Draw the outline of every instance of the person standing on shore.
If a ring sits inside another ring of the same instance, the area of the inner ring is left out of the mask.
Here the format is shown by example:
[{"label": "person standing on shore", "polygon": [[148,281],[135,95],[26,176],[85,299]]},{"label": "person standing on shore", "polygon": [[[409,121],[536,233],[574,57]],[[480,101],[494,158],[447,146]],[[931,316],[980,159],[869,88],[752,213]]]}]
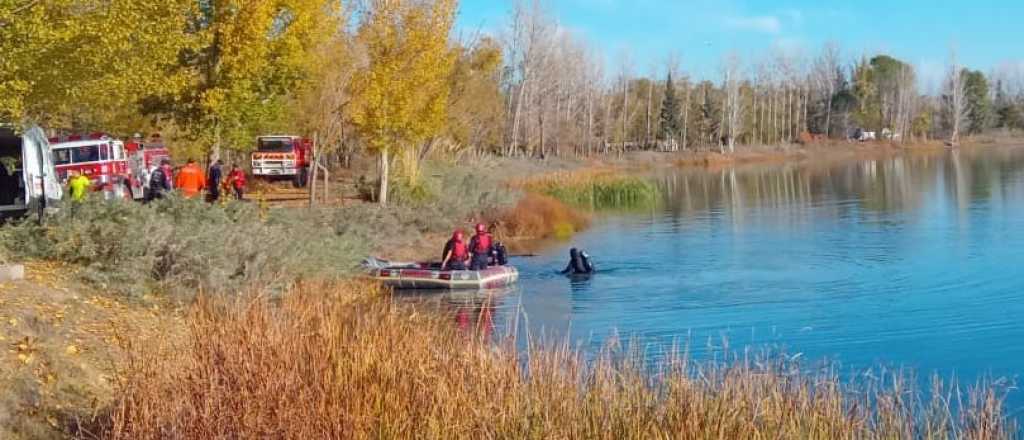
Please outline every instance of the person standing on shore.
[{"label": "person standing on shore", "polygon": [[146,196],[146,201],[151,201],[157,199],[161,199],[173,189],[172,176],[173,172],[170,159],[163,159],[160,165],[151,172],[149,178],[149,189]]},{"label": "person standing on shore", "polygon": [[188,198],[192,198],[198,195],[205,187],[205,181],[204,174],[201,169],[197,166],[195,160],[190,158],[187,162],[185,166],[180,169],[175,179],[175,187],[181,190],[184,197]]},{"label": "person standing on shore", "polygon": [[218,159],[209,167],[206,179],[208,188],[207,193],[207,202],[214,203],[219,200],[221,190],[220,186],[222,178],[222,161]]},{"label": "person standing on shore", "polygon": [[84,200],[91,185],[91,180],[87,177],[78,171],[71,171],[72,176],[68,181],[69,192],[72,201],[78,203]]},{"label": "person standing on shore", "polygon": [[244,192],[246,184],[246,177],[244,172],[239,168],[237,164],[233,164],[227,179],[235,194],[236,200],[244,200]]}]

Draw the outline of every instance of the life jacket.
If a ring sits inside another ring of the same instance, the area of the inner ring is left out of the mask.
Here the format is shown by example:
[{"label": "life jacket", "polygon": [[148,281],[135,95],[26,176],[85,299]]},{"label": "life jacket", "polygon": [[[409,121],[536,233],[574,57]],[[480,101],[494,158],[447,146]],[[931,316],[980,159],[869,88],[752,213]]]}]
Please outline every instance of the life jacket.
[{"label": "life jacket", "polygon": [[245,173],[240,170],[237,170],[230,173],[229,179],[232,183],[234,188],[239,189],[245,187],[246,181]]},{"label": "life jacket", "polygon": [[452,245],[451,254],[451,258],[454,260],[464,260],[468,254],[467,244],[463,241],[454,241]]},{"label": "life jacket", "polygon": [[484,233],[476,235],[475,248],[473,249],[474,253],[479,254],[490,254],[492,247],[492,240],[489,234]]}]

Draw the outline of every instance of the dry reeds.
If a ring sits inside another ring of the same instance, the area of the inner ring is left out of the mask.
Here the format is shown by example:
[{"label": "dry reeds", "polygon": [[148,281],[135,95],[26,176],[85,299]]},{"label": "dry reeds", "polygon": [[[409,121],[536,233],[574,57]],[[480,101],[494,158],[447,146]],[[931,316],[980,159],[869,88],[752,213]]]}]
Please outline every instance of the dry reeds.
[{"label": "dry reeds", "polygon": [[371,297],[379,294],[375,287],[359,284],[302,286],[276,304],[259,297],[237,300],[203,298],[189,316],[190,336],[182,346],[158,344],[135,350],[121,377],[119,395],[106,436],[117,439],[180,438],[423,438],[435,439],[520,438],[632,439],[663,438],[703,439],[792,438],[839,439],[888,438],[1009,438],[1015,433],[1002,414],[1000,398],[992,388],[980,387],[961,400],[938,382],[932,399],[924,403],[900,377],[861,386],[845,385],[833,371],[810,373],[787,359],[738,360],[728,365],[696,365],[681,358],[653,372],[634,355],[610,350],[589,363],[570,348],[530,348],[525,354],[460,332],[440,317]]}]

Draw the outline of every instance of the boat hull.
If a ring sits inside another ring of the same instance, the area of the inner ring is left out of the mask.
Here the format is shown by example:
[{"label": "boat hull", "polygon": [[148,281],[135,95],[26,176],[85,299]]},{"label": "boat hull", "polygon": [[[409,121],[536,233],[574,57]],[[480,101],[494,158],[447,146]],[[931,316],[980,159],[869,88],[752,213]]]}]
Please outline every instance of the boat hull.
[{"label": "boat hull", "polygon": [[438,290],[487,289],[503,288],[514,284],[518,279],[518,270],[511,266],[497,266],[478,271],[444,271],[435,269],[426,264],[422,264],[417,267],[387,267],[370,269],[369,278],[380,282],[386,286],[397,289]]}]

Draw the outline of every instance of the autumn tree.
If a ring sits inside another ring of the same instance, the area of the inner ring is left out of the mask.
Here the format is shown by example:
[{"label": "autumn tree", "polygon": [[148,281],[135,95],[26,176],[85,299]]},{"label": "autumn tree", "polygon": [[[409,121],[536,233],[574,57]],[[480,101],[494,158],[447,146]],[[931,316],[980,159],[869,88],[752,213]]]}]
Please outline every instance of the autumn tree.
[{"label": "autumn tree", "polygon": [[129,130],[138,127],[124,127],[126,121],[138,119],[140,101],[149,94],[176,94],[189,85],[189,74],[175,69],[180,52],[194,46],[195,40],[186,31],[188,17],[196,10],[193,0],[138,1],[134,0],[73,0],[17,1],[0,1],[0,111],[0,120],[19,121],[26,118],[47,126],[81,129]]},{"label": "autumn tree", "polygon": [[447,109],[450,87],[448,80],[456,57],[448,44],[456,8],[456,0],[372,0],[357,33],[357,39],[364,48],[368,65],[357,73],[353,81],[353,95],[356,99],[352,114],[353,124],[370,151],[378,155],[380,178],[378,200],[381,206],[387,205],[391,154],[398,154],[406,168],[406,179],[415,180],[417,169],[416,145],[441,132],[447,119]]},{"label": "autumn tree", "polygon": [[209,147],[212,156],[218,156],[222,146],[245,151],[260,131],[282,127],[288,113],[286,106],[287,98],[309,78],[316,63],[317,49],[337,31],[339,2],[328,0],[199,0],[193,14],[189,15],[188,32],[199,42],[196,48],[183,52],[179,69],[195,78],[193,84],[180,93],[155,95],[150,101],[146,111],[157,114],[168,113],[202,146]]},{"label": "autumn tree", "polygon": [[500,77],[503,60],[501,45],[495,40],[487,36],[472,42],[455,47],[456,59],[450,79],[449,111],[445,134],[454,142],[463,147],[480,147],[500,151],[503,140],[503,124],[505,116],[505,108],[501,91]]}]

